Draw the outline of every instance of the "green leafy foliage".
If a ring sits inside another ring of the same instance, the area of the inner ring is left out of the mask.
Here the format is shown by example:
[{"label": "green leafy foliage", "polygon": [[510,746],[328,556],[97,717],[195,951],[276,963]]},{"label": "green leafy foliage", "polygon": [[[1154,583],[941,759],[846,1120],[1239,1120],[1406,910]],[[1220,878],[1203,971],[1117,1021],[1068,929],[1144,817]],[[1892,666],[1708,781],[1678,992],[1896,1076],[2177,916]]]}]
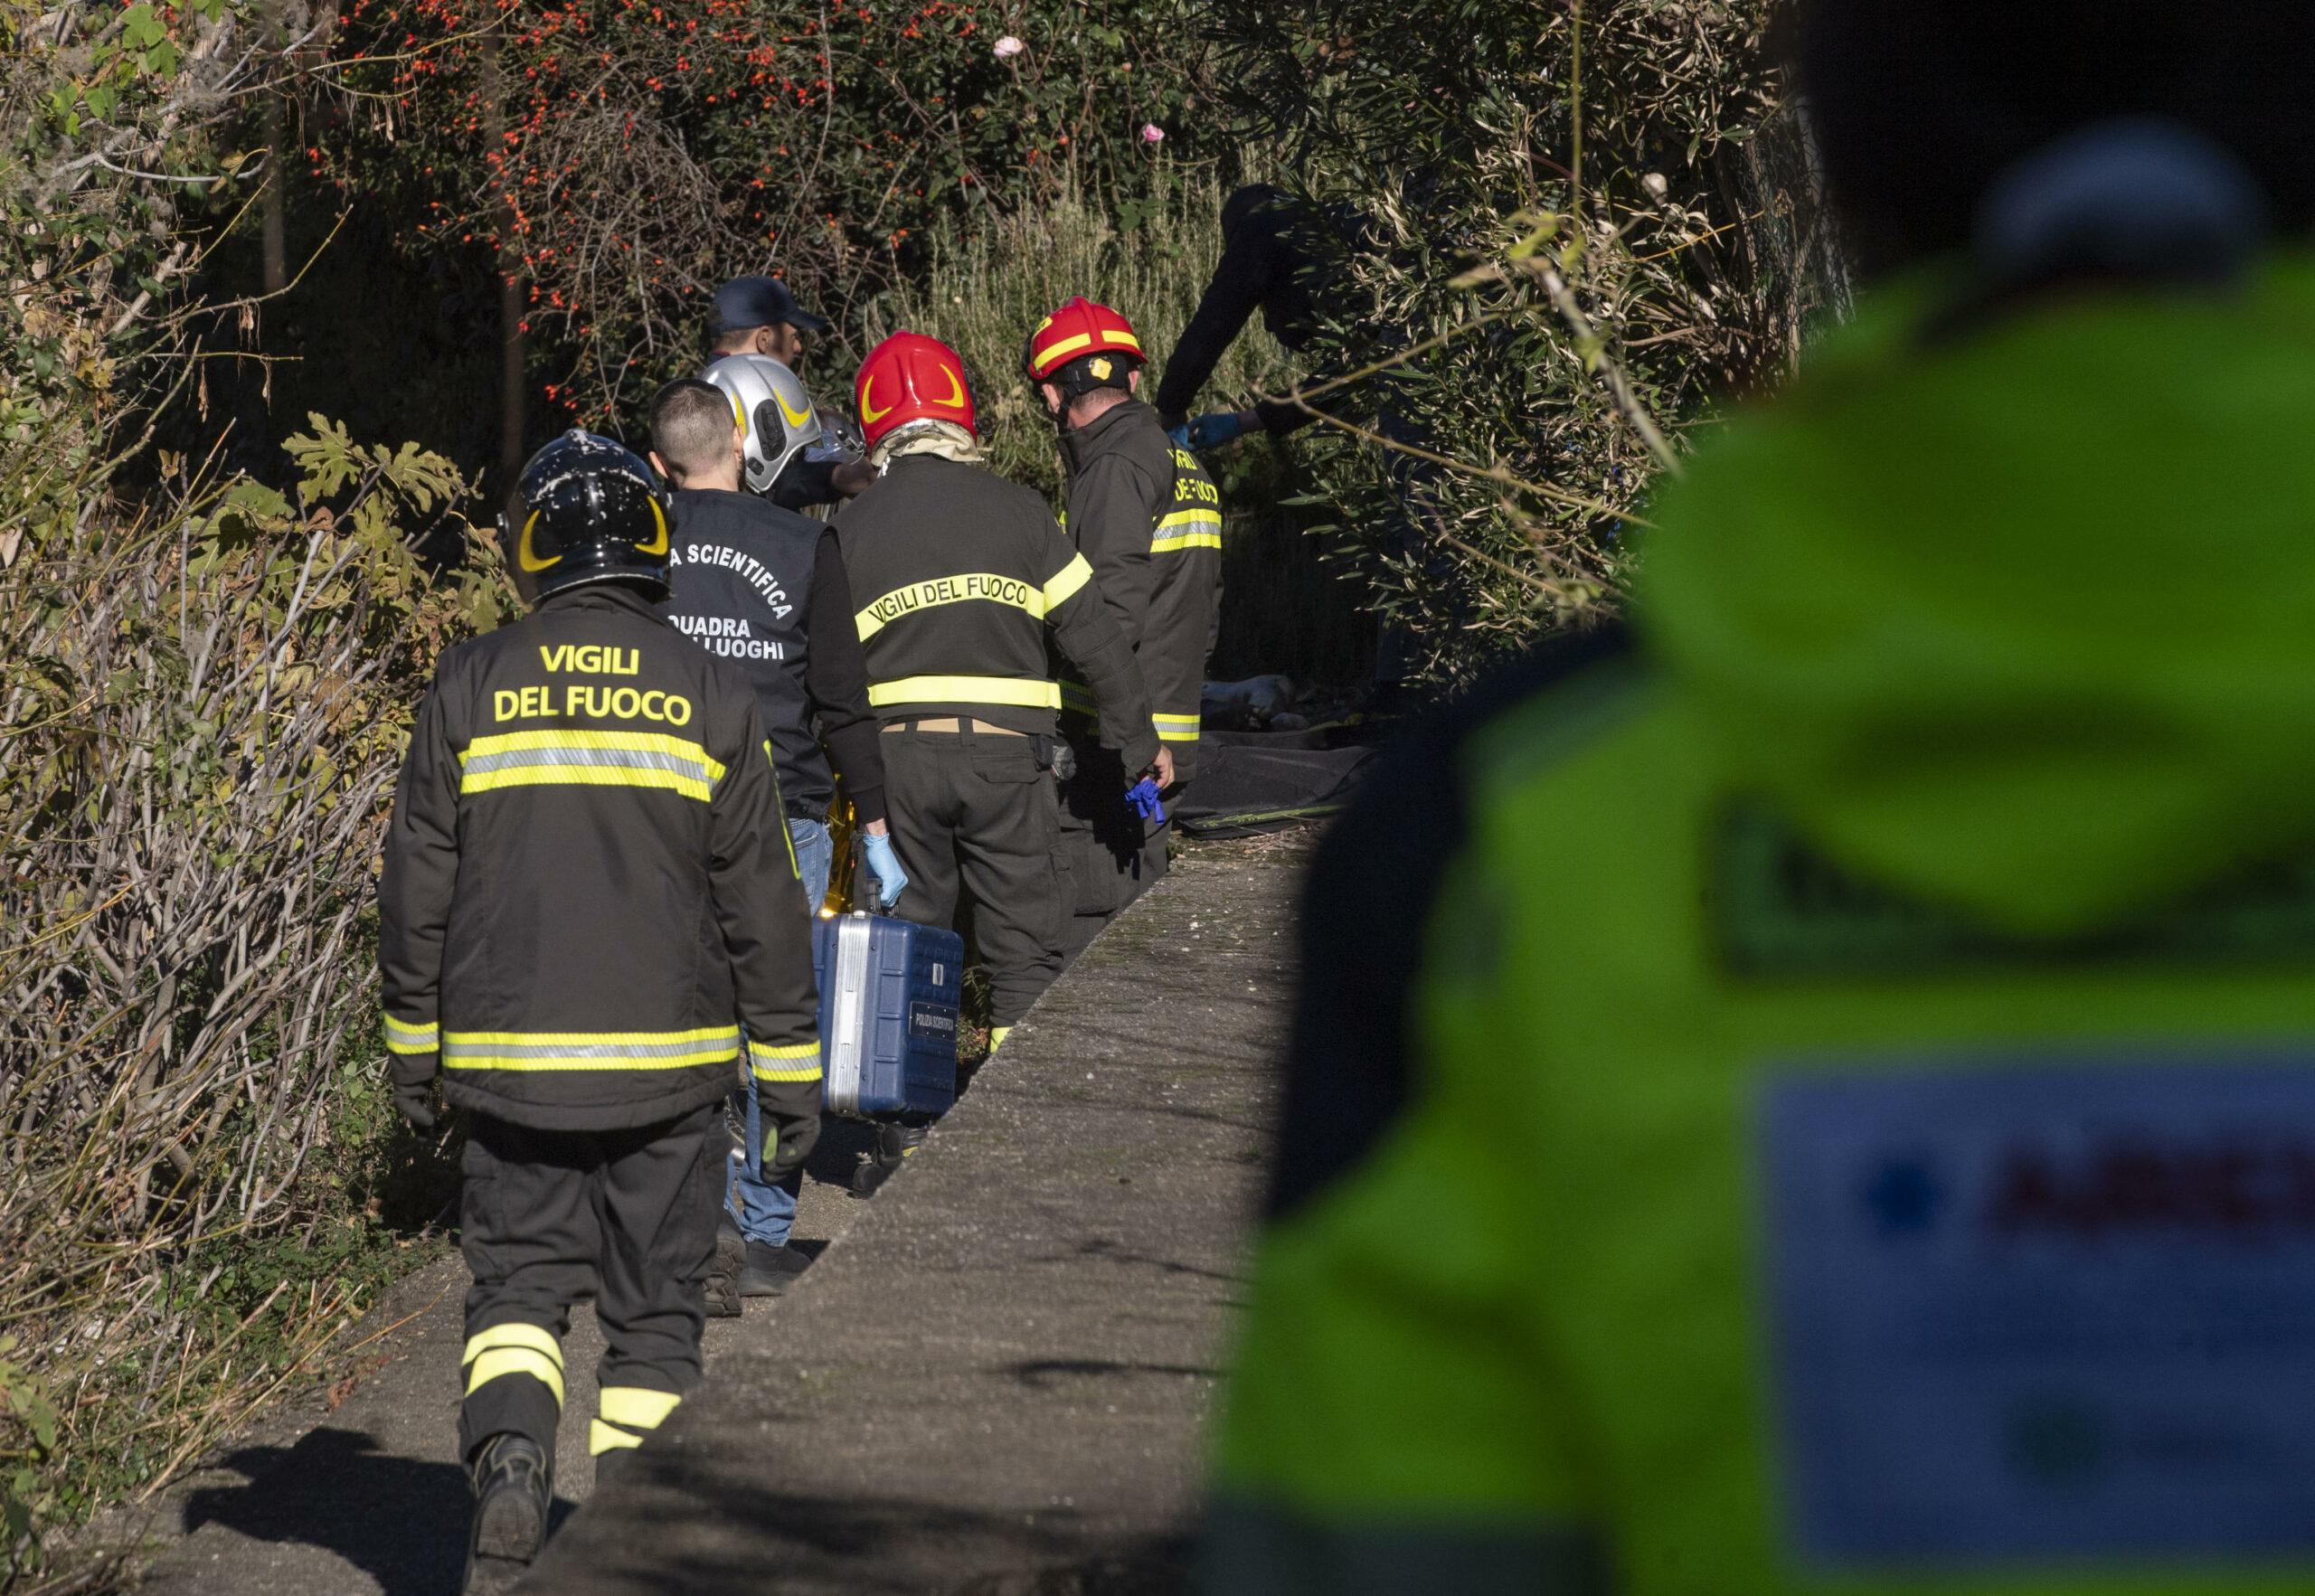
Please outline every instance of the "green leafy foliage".
[{"label": "green leafy foliage", "polygon": [[27,1443],[0,1424],[1,1480],[33,1472],[5,1509],[19,1563],[36,1554],[39,1530],[167,1478],[251,1404],[298,1375],[408,1256],[407,1237],[441,1208],[439,1152],[401,1131],[382,1085],[370,954],[378,843],[411,714],[439,649],[511,612],[515,590],[488,543],[476,543],[460,571],[438,575],[413,550],[468,486],[444,460],[420,450],[365,444],[318,416],[292,443],[287,492],[245,477],[207,478],[170,461],[148,502],[65,524],[26,544],[0,594],[0,807],[11,818],[0,854],[0,1322],[25,1327],[24,1375],[50,1405]]},{"label": "green leafy foliage", "polygon": [[1821,214],[1805,165],[1763,152],[1797,143],[1765,52],[1767,1],[1530,7],[1330,2],[1213,9],[1209,25],[1224,59],[1214,77],[1245,129],[1271,143],[1318,213],[1324,326],[1309,358],[1319,377],[1356,377],[1330,392],[1340,420],[1307,433],[1318,489],[1384,612],[1420,640],[1424,672],[1454,682],[1544,628],[1583,624],[1613,608],[1630,571],[1654,474],[1677,467],[1682,431],[1718,396],[1772,380],[1789,366],[1803,321],[1839,297],[1839,260],[1812,219]]},{"label": "green leafy foliage", "polygon": [[1133,201],[1155,182],[1159,153],[1211,146],[1193,85],[1197,42],[1176,0],[1044,0],[1002,7],[937,0],[908,5],[754,4],[745,0],[529,0],[477,13],[468,0],[353,0],[341,51],[364,109],[314,147],[319,169],[351,194],[387,197],[412,220],[398,241],[415,254],[484,244],[524,287],[535,367],[548,375],[547,397],[580,423],[604,426],[697,359],[707,295],[739,271],[777,270],[841,325],[852,306],[915,273],[937,222],[1046,203],[1069,187]]}]

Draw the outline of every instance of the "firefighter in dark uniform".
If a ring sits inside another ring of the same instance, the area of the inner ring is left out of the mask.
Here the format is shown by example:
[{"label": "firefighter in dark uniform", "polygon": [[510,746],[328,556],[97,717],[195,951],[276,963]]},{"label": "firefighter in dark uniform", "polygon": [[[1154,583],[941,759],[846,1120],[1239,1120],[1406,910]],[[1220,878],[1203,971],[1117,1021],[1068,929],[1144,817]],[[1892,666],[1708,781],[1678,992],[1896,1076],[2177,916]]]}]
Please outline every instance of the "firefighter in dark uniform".
[{"label": "firefighter in dark uniform", "polygon": [[430,1082],[469,1113],[461,1242],[469,1269],[459,1446],[476,1493],[467,1589],[509,1589],[535,1557],[545,1530],[564,1374],[561,1341],[572,1303],[592,1290],[606,1342],[590,1445],[600,1472],[658,1425],[701,1378],[702,1301],[727,1148],[719,1108],[742,1067],[753,1072],[778,1132],[770,1170],[798,1166],[817,1137],[820,1072],[809,937],[764,723],[744,676],[683,639],[652,609],[666,591],[669,529],[657,483],[642,462],[613,442],[574,430],[534,456],[518,481],[507,531],[541,598],[530,617],[447,652],[412,732],[384,851],[380,955],[386,1037],[398,1109],[420,1127],[431,1124]]},{"label": "firefighter in dark uniform", "polygon": [[[1136,397],[1143,358],[1139,341],[1123,315],[1082,297],[1074,297],[1040,323],[1025,343],[1025,365],[1058,426],[1068,477],[1067,533],[1091,564],[1105,604],[1130,642],[1152,706],[1155,732],[1172,752],[1175,779],[1185,784],[1194,776],[1205,669],[1219,628],[1222,520],[1218,488],[1189,452],[1173,443],[1153,411]],[[1117,751],[1093,737],[1080,692],[1064,683],[1064,704],[1075,749],[1076,776],[1065,786],[1063,826],[1075,901],[1063,928],[1063,960],[1075,958],[1110,920],[1167,871],[1167,831],[1125,801]]]},{"label": "firefighter in dark uniform", "polygon": [[1118,750],[1121,781],[1171,779],[1172,761],[1158,738],[1128,642],[1101,601],[1088,562],[1069,544],[1040,496],[980,467],[971,401],[956,352],[930,337],[901,332],[874,350],[856,379],[860,418],[880,477],[837,515],[838,542],[855,591],[874,709],[882,722],[888,817],[911,886],[899,909],[919,923],[952,924],[961,890],[973,899],[975,937],[990,973],[995,1042],[1020,1019],[1058,971],[1061,900],[1057,805],[1051,769],[1058,760],[1060,687],[1047,669],[1046,634],[1089,684],[1103,736]]},{"label": "firefighter in dark uniform", "polygon": [[[817,911],[827,891],[832,850],[827,817],[840,779],[886,909],[907,885],[886,832],[882,762],[846,572],[830,527],[741,488],[746,474],[774,482],[800,447],[800,439],[772,418],[758,418],[742,439],[727,391],[703,380],[667,384],[651,403],[652,466],[675,485],[668,619],[708,652],[735,662],[753,685],[772,746],[807,905]],[[734,1153],[725,1222],[706,1289],[711,1317],[736,1316],[743,1297],[777,1296],[809,1260],[789,1244],[801,1171],[777,1184],[763,1178],[761,1113],[751,1088],[737,1100],[745,1129],[743,1147]],[[718,364],[757,363],[777,373],[784,370],[760,356],[738,355]]]}]

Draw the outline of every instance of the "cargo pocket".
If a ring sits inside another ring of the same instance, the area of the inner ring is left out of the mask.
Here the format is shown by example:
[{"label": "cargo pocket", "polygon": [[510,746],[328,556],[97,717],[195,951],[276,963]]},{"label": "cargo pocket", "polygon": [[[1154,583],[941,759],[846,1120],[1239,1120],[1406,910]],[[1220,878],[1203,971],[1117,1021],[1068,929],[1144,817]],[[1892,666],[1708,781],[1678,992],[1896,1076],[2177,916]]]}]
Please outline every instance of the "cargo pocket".
[{"label": "cargo pocket", "polygon": [[1073,914],[1082,916],[1107,916],[1116,913],[1130,901],[1131,884],[1116,855],[1097,831],[1088,826],[1064,830],[1060,854],[1070,877],[1067,898]]},{"label": "cargo pocket", "polygon": [[484,1127],[470,1121],[468,1138],[461,1155],[460,1233],[461,1253],[477,1286],[501,1283],[506,1276],[498,1163],[483,1143]]}]

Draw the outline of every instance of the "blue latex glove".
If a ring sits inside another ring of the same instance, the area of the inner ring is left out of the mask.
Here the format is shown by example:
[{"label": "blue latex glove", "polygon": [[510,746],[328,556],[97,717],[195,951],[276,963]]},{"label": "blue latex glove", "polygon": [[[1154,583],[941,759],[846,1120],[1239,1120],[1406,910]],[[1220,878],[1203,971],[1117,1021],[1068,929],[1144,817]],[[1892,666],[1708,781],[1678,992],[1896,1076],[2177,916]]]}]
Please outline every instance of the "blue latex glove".
[{"label": "blue latex glove", "polygon": [[861,835],[868,865],[878,884],[877,901],[880,907],[889,910],[898,902],[908,883],[908,878],[902,869],[889,835],[879,835],[864,831]]},{"label": "blue latex glove", "polygon": [[1214,449],[1235,439],[1247,429],[1238,412],[1211,412],[1195,418],[1187,423],[1187,447],[1196,452]]},{"label": "blue latex glove", "polygon": [[1166,813],[1160,797],[1160,790],[1153,778],[1144,777],[1126,792],[1126,800],[1148,823],[1163,825],[1166,820]]},{"label": "blue latex glove", "polygon": [[1186,420],[1182,424],[1167,429],[1167,436],[1176,447],[1186,449],[1190,448],[1190,424]]}]

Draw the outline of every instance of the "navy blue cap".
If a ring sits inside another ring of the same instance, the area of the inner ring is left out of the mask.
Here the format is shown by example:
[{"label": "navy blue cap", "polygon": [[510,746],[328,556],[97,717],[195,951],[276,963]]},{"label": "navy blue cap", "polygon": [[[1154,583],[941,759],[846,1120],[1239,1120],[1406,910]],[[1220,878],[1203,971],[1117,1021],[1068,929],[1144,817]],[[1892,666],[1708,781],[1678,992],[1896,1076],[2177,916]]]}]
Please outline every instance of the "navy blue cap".
[{"label": "navy blue cap", "polygon": [[802,309],[784,283],[769,276],[751,275],[735,278],[719,288],[713,296],[710,332],[718,336],[732,332],[785,324],[808,332],[827,333],[831,324],[825,318]]}]

